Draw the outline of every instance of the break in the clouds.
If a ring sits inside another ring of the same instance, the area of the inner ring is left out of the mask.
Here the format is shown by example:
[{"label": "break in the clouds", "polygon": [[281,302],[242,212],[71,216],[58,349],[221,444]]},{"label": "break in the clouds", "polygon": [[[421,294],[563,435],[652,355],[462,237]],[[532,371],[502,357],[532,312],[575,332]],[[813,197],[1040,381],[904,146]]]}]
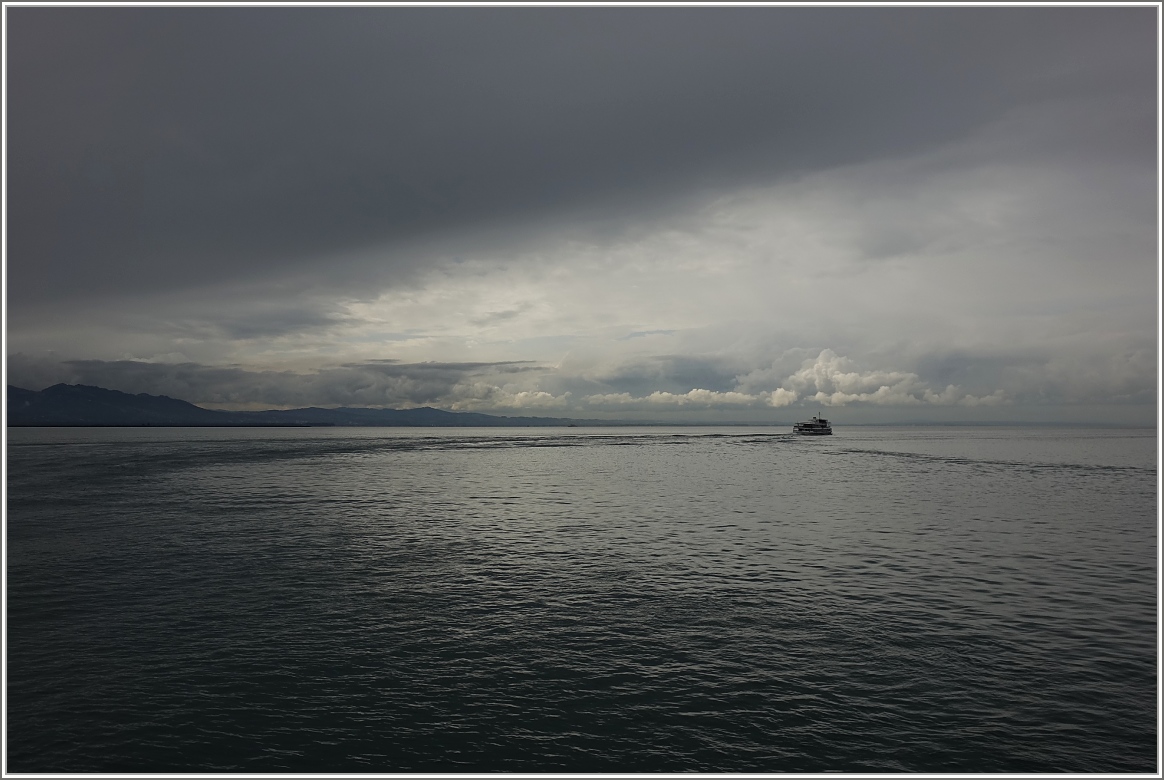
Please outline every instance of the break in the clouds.
[{"label": "break in the clouds", "polygon": [[1156,7],[911,8],[116,8],[6,7],[8,98],[7,370],[9,383],[37,389],[60,380],[166,394],[227,408],[319,405],[434,406],[475,411],[648,419],[785,420],[822,407],[847,420],[988,419],[1153,420],[1158,383]]}]

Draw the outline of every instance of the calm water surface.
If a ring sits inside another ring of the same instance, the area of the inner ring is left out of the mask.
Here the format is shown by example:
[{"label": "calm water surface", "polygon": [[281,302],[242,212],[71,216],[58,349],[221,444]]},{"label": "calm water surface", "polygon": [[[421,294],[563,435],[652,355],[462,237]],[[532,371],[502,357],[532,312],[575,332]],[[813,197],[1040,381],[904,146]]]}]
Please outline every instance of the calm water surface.
[{"label": "calm water surface", "polygon": [[1156,430],[1007,428],[851,428],[831,438],[795,438],[778,429],[606,429],[8,429],[8,770],[14,772],[241,771],[728,771],[1154,772],[1156,768]]}]

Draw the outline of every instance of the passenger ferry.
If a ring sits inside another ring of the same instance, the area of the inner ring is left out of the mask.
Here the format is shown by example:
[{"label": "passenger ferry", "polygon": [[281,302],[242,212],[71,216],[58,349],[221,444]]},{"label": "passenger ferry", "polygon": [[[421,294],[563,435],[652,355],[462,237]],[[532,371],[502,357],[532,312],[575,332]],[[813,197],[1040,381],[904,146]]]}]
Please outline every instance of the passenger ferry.
[{"label": "passenger ferry", "polygon": [[828,420],[814,416],[811,421],[799,422],[794,425],[794,433],[805,435],[832,435],[833,431]]}]

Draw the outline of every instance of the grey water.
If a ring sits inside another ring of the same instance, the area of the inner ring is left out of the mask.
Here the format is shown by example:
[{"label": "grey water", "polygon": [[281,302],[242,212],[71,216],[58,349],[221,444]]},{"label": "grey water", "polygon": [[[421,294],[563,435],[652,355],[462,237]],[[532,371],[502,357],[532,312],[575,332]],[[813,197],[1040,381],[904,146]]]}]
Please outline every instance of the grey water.
[{"label": "grey water", "polygon": [[1155,429],[839,427],[834,437],[793,437],[783,429],[7,429],[7,771],[11,772],[827,772],[1153,772],[1157,770],[1157,441]]}]

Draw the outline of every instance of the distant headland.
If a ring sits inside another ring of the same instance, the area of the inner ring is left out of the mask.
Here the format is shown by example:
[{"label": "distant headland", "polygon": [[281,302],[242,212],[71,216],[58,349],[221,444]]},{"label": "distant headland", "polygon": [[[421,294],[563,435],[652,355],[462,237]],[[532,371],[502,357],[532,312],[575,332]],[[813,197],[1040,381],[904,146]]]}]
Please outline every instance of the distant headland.
[{"label": "distant headland", "polygon": [[627,425],[619,422],[541,417],[509,417],[467,412],[453,412],[427,407],[408,409],[388,409],[357,407],[324,408],[314,407],[297,409],[237,412],[202,408],[186,401],[165,396],[126,393],[94,386],[58,384],[40,391],[32,391],[8,385],[7,390],[7,426],[82,427],[104,426],[229,427],[261,426],[269,427],[346,426],[420,427],[489,427],[599,425]]}]

